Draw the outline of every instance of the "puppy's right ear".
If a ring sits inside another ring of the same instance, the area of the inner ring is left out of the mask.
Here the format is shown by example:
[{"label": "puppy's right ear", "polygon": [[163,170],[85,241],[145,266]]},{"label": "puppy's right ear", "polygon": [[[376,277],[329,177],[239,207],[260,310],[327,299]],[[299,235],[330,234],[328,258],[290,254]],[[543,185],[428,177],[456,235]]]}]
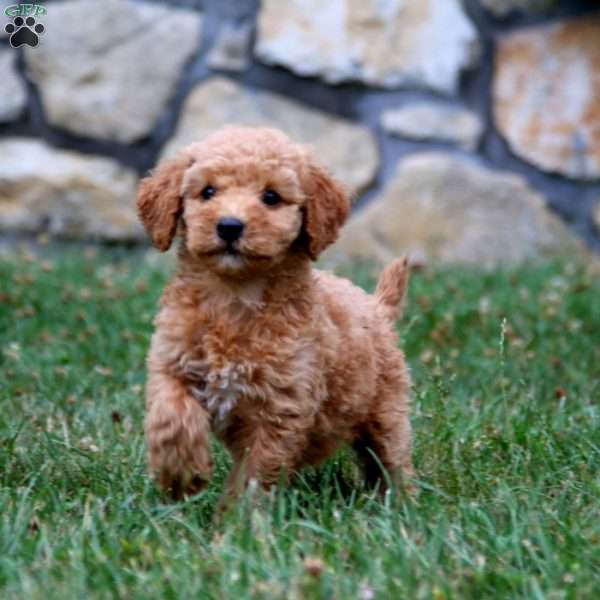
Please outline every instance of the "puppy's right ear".
[{"label": "puppy's right ear", "polygon": [[162,252],[168,250],[176,233],[178,222],[182,209],[182,181],[185,172],[192,162],[191,157],[183,154],[176,158],[162,163],[147,177],[142,180],[138,191],[137,202],[139,216],[154,245]]}]

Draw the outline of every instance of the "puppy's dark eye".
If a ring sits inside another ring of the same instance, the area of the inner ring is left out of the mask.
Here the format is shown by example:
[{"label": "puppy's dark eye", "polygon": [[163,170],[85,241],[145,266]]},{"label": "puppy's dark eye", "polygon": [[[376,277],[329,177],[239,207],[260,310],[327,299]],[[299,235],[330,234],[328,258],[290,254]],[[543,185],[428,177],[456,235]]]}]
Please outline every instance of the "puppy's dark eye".
[{"label": "puppy's dark eye", "polygon": [[279,204],[282,200],[281,196],[276,192],[272,190],[266,190],[263,195],[262,198],[263,203],[269,206],[274,206]]},{"label": "puppy's dark eye", "polygon": [[206,186],[201,192],[201,195],[203,199],[208,200],[212,198],[216,193],[216,189],[212,186],[208,185],[210,186]]}]

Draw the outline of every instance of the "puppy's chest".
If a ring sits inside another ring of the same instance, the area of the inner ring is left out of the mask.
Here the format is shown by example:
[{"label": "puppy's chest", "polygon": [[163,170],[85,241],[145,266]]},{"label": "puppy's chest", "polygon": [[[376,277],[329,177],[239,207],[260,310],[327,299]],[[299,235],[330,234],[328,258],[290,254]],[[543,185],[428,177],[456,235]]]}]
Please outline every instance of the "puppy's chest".
[{"label": "puppy's chest", "polygon": [[248,398],[252,389],[252,375],[255,370],[253,366],[242,360],[226,360],[222,358],[216,359],[201,353],[183,353],[180,360],[180,368],[189,390],[193,397],[204,407],[211,417],[212,426],[217,432],[225,429],[229,423],[233,414],[243,398]]},{"label": "puppy's chest", "polygon": [[[272,328],[255,326],[247,330],[238,323],[237,327],[223,326],[217,328],[216,324],[204,321],[196,322],[192,328],[188,320],[186,328],[181,333],[171,330],[169,335],[174,369],[184,381],[190,393],[209,413],[213,429],[218,433],[224,432],[235,416],[244,419],[270,415],[281,408],[275,399],[284,394],[289,398],[289,403],[295,403],[300,396],[310,396],[309,390],[312,384],[315,361],[312,344],[286,335],[282,339],[281,331],[273,331]],[[286,405],[287,413],[295,410]],[[190,328],[195,332],[189,337]]]}]

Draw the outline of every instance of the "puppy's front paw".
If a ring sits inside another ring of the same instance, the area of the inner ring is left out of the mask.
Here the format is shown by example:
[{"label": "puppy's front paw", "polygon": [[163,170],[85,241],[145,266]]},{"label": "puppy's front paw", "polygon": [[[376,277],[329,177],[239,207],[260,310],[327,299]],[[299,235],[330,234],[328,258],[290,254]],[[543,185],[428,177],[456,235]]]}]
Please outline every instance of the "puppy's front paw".
[{"label": "puppy's front paw", "polygon": [[212,466],[209,459],[200,459],[196,456],[193,461],[189,460],[184,461],[179,458],[177,448],[169,448],[171,449],[149,450],[149,458],[150,468],[161,488],[175,500],[179,500],[186,496],[194,495],[200,492],[207,486],[211,476]]},{"label": "puppy's front paw", "polygon": [[203,414],[199,414],[195,411],[187,411],[182,415],[164,409],[159,411],[155,410],[149,413],[146,422],[146,429],[148,444],[148,453],[150,469],[161,487],[176,499],[180,499],[185,495],[193,495],[205,488],[212,474],[212,463],[210,452],[207,421]]}]

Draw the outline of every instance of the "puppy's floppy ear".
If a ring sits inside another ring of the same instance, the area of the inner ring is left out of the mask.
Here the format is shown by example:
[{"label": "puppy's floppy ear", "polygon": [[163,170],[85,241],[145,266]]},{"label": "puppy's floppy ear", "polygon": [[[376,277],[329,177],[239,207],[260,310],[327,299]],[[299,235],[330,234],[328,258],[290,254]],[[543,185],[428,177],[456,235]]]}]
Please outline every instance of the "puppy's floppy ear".
[{"label": "puppy's floppy ear", "polygon": [[307,196],[305,208],[304,236],[306,240],[308,254],[315,261],[322,251],[336,240],[340,228],[346,220],[350,211],[350,203],[347,191],[342,184],[337,181],[321,166],[316,164],[313,160],[309,158],[305,173],[305,189]]},{"label": "puppy's floppy ear", "polygon": [[178,221],[182,210],[182,199],[181,194],[183,175],[192,162],[191,156],[182,154],[176,158],[163,162],[147,177],[142,180],[138,191],[137,202],[139,216],[154,245],[162,252],[168,250],[176,233]]}]

